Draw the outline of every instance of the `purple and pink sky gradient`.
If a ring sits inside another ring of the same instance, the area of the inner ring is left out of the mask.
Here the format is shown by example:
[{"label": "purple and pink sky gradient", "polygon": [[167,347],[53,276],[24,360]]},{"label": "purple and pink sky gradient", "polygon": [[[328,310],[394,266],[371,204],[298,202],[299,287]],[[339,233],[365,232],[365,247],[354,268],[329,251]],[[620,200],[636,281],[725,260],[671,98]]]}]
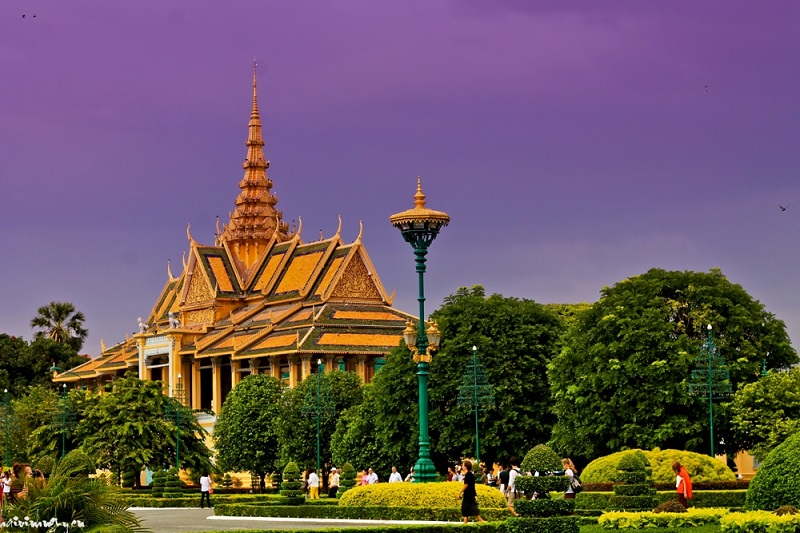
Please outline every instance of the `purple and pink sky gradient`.
[{"label": "purple and pink sky gradient", "polygon": [[488,292],[547,302],[596,301],[602,287],[654,268],[706,271],[716,266],[787,323],[796,346],[800,333],[800,31],[800,1],[668,1],[580,2],[507,0],[198,1],[2,0],[0,11],[0,331],[32,339],[29,323],[39,306],[55,301],[72,301],[86,316],[89,335],[84,351],[96,357],[101,339],[110,346],[136,330],[137,316],[147,316],[167,278],[167,259],[178,276],[189,222],[196,241],[212,244],[216,215],[226,222],[243,175],[254,56],[258,61],[259,100],[270,171],[286,222],[302,217],[305,242],[335,233],[341,213],[345,242],[354,241],[363,219],[365,245],[388,292],[397,289],[396,307],[415,314],[417,289],[412,250],[388,221],[389,215],[410,208],[419,174],[431,208],[448,212],[453,220],[430,248],[426,286],[429,312],[460,286],[483,284]]}]

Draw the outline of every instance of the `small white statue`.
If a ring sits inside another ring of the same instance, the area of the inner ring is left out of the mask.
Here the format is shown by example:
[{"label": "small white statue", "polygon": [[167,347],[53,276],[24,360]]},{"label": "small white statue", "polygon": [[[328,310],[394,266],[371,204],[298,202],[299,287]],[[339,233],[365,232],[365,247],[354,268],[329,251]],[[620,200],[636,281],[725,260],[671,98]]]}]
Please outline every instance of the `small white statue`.
[{"label": "small white statue", "polygon": [[139,333],[146,333],[146,332],[148,328],[149,327],[147,323],[143,322],[142,318],[140,317],[139,316],[138,321]]},{"label": "small white statue", "polygon": [[169,321],[169,325],[171,329],[177,329],[180,325],[180,323],[176,316],[174,312],[170,312],[168,313]]}]

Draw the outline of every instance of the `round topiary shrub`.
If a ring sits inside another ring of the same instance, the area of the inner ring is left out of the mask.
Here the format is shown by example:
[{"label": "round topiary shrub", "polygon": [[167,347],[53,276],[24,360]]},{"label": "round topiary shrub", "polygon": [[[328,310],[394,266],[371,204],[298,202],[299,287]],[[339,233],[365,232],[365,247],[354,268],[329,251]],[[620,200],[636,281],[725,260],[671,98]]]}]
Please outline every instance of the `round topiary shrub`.
[{"label": "round topiary shrub", "polygon": [[135,486],[136,478],[137,473],[136,473],[129,469],[127,469],[122,472],[121,481],[122,487],[126,488],[130,488]]},{"label": "round topiary shrub", "polygon": [[294,462],[289,462],[283,472],[280,494],[284,497],[286,505],[301,505],[305,500],[304,494],[301,488],[302,484],[300,472],[298,465]]},{"label": "round topiary shrub", "polygon": [[[352,506],[412,507],[435,508],[460,508],[461,503],[456,497],[463,487],[462,483],[444,482],[433,482],[431,483],[382,483],[371,485],[361,485],[346,491],[339,499],[339,506]],[[498,489],[483,485],[475,484],[479,508],[505,508],[507,502]],[[341,493],[341,478],[340,480],[340,495]]]},{"label": "round topiary shrub", "polygon": [[[649,461],[652,469],[652,478],[654,483],[675,483],[675,475],[671,468],[673,462],[678,461],[686,468],[692,479],[693,483],[699,483],[725,481],[735,481],[736,477],[729,467],[721,461],[702,454],[687,451],[670,449],[665,450],[655,449],[651,451],[642,451]],[[581,474],[582,483],[607,483],[613,481],[620,459],[631,450],[627,450],[598,458],[588,464]]]},{"label": "round topiary shrub", "polygon": [[356,485],[356,472],[352,465],[348,461],[341,467],[339,486],[337,493],[337,497],[341,497],[344,493]]},{"label": "round topiary shrub", "polygon": [[614,510],[629,511],[640,511],[652,509],[654,504],[655,490],[650,475],[649,463],[644,453],[640,450],[626,452],[620,459],[618,463],[618,469],[613,479],[620,484],[614,486],[614,494],[609,501],[609,508]]},{"label": "round topiary shrub", "polygon": [[770,453],[757,471],[748,488],[745,505],[747,509],[773,511],[782,506],[791,505],[796,507],[800,506],[800,433],[796,433],[788,438]]},{"label": "round topiary shrub", "polygon": [[689,511],[685,508],[682,504],[676,500],[667,500],[654,508],[653,511],[655,513],[685,513]]},{"label": "round topiary shrub", "polygon": [[552,449],[545,445],[539,444],[530,450],[525,456],[520,466],[522,472],[540,473],[540,475],[563,470],[560,458]]}]

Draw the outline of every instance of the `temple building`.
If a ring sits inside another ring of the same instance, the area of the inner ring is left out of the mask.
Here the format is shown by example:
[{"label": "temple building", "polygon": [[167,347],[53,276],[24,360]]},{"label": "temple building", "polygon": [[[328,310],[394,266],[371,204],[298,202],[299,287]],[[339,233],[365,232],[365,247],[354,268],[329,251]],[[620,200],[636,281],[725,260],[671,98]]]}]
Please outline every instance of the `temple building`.
[{"label": "temple building", "polygon": [[[142,379],[161,380],[172,395],[181,390],[187,406],[219,413],[227,394],[244,376],[265,372],[284,381],[290,388],[316,371],[319,360],[328,369],[336,368],[356,373],[367,383],[380,368],[387,354],[399,344],[407,320],[415,318],[391,307],[393,296],[387,294],[361,241],[363,226],[355,242],[346,245],[340,237],[341,218],[334,236],[305,244],[301,239],[302,219],[296,231],[283,222],[267,171],[269,163],[265,158],[254,71],[252,104],[244,172],[228,223],[218,227],[213,246],[196,243],[187,227],[189,250],[178,278],[167,268],[168,279],[146,320],[139,318],[139,333],[112,347],[101,346],[101,356],[55,377],[57,382],[71,382],[79,378],[98,387],[132,370]],[[214,416],[201,421],[208,427],[214,424]]]}]

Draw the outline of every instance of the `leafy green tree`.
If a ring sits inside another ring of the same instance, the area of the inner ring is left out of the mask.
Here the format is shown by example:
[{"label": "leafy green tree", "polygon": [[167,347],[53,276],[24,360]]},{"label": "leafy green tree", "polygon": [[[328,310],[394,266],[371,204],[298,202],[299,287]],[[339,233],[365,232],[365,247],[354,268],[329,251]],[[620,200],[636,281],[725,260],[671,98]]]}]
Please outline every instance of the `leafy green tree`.
[{"label": "leafy green tree", "polygon": [[0,334],[0,391],[7,388],[12,398],[18,398],[26,394],[27,388],[34,385],[49,385],[53,387],[51,367],[55,365],[67,369],[87,361],[85,357],[79,355],[72,347],[65,344],[60,344],[46,337],[36,338],[30,343],[19,337],[13,337],[6,334]]},{"label": "leafy green tree", "polygon": [[[14,416],[9,418],[9,450],[10,462],[34,462],[45,455],[54,454],[55,446],[55,439],[60,439],[60,433],[46,436],[44,432],[37,433],[42,426],[50,427],[57,407],[58,396],[56,392],[47,387],[39,385],[30,387],[28,393],[11,401],[10,406]],[[2,428],[3,434],[2,439],[5,435],[5,428]]]},{"label": "leafy green tree", "polygon": [[[556,353],[563,322],[558,315],[536,302],[494,295],[487,297],[482,286],[458,289],[433,316],[442,332],[441,350],[434,355],[430,365],[429,398],[429,419],[433,461],[443,472],[447,463],[474,454],[474,426],[470,408],[457,405],[458,388],[472,355],[472,345],[477,346],[479,355],[495,394],[495,408],[480,411],[481,459],[507,458],[529,448],[531,443],[547,441],[553,421],[546,377],[546,365]],[[418,388],[415,364],[407,347],[402,344],[392,352],[366,392],[364,404],[345,413],[340,419],[334,439],[334,461],[348,460],[358,467],[370,466],[385,473],[393,464],[404,470],[415,463],[418,452]]]},{"label": "leafy green tree", "polygon": [[218,466],[225,471],[246,471],[259,476],[262,489],[264,488],[265,476],[274,470],[279,454],[278,436],[275,430],[275,421],[281,416],[280,401],[283,387],[281,381],[268,375],[260,374],[244,377],[227,396],[214,429],[214,437]]},{"label": "leafy green tree", "polygon": [[800,431],[800,368],[794,367],[786,372],[771,372],[766,376],[739,389],[735,394],[730,405],[732,426],[741,449],[748,450],[758,458],[762,460],[777,446],[790,436]]},{"label": "leafy green tree", "polygon": [[495,408],[479,410],[481,458],[485,460],[504,459],[523,453],[534,443],[548,441],[555,418],[551,412],[552,405],[547,377],[547,364],[557,355],[559,339],[563,332],[563,322],[555,312],[533,301],[494,294],[487,297],[483,287],[478,285],[471,288],[463,287],[445,299],[442,307],[433,313],[432,318],[438,322],[442,335],[441,349],[433,358],[430,368],[430,424],[433,449],[440,461],[445,460],[449,462],[474,455],[474,427],[471,408],[457,405],[458,387],[472,359],[472,347],[477,346],[477,352],[495,396]]},{"label": "leafy green tree", "polygon": [[199,425],[191,410],[181,405],[175,399],[164,395],[161,381],[146,381],[129,374],[113,382],[111,390],[104,393],[90,391],[89,396],[99,396],[98,401],[90,403],[77,427],[77,437],[81,443],[81,448],[96,461],[98,467],[108,468],[117,473],[127,470],[139,471],[145,467],[155,470],[175,465],[175,422],[166,420],[164,415],[168,405],[171,410],[182,409],[180,435],[180,467],[186,469],[210,469],[210,452],[204,442],[205,430]]},{"label": "leafy green tree", "polygon": [[41,330],[36,333],[36,337],[47,337],[61,344],[67,344],[77,352],[81,349],[88,332],[83,326],[85,319],[84,313],[76,310],[74,305],[68,302],[53,302],[36,310],[38,315],[31,320],[31,327]]},{"label": "leafy green tree", "polygon": [[[626,448],[672,448],[708,452],[708,402],[687,392],[687,386],[708,325],[712,324],[715,341],[727,362],[733,389],[757,379],[762,361],[770,368],[786,368],[799,360],[786,334],[785,325],[748,294],[740,285],[731,283],[717,268],[705,273],[653,269],[644,274],[630,278],[602,290],[601,299],[580,315],[566,335],[562,351],[548,367],[556,420],[551,445],[562,454],[590,459]],[[722,404],[714,404],[715,435],[725,442],[720,452],[735,451],[740,447],[726,424],[727,414]]]},{"label": "leafy green tree", "polygon": [[[285,390],[280,403],[281,414],[277,421],[277,430],[280,447],[280,464],[284,465],[291,461],[296,462],[300,468],[316,467],[316,418],[302,411],[304,400],[310,389],[317,386],[316,375],[303,380],[296,388]],[[361,403],[363,396],[363,384],[358,376],[352,373],[335,370],[324,372],[322,378],[329,388],[336,412],[336,416],[322,418],[320,427],[321,457],[325,463],[331,455],[330,441],[336,426],[336,417],[351,406]]]}]

